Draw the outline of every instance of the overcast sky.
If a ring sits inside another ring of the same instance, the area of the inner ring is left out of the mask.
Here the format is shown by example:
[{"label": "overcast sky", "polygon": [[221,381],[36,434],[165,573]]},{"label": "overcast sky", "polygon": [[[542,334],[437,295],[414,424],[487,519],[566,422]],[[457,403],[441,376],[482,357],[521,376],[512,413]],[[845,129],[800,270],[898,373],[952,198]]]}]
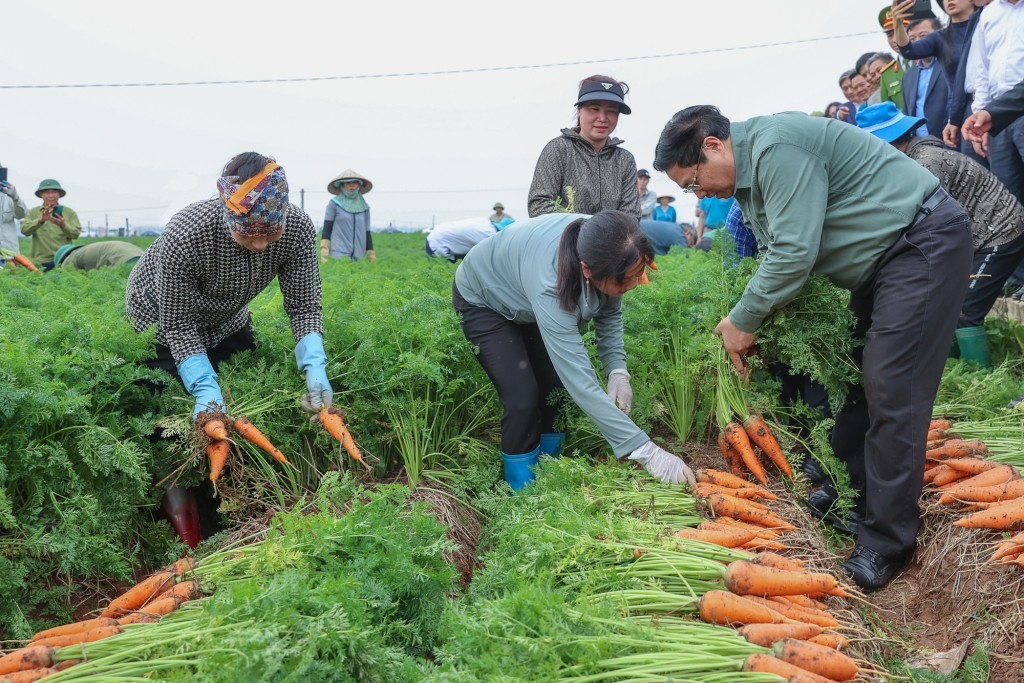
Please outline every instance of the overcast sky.
[{"label": "overcast sky", "polygon": [[[354,168],[375,182],[368,199],[375,225],[417,225],[483,215],[499,200],[513,216],[526,218],[526,196],[537,157],[544,144],[571,123],[578,80],[599,72],[627,82],[633,115],[621,117],[616,132],[641,166],[652,170],[652,189],[676,195],[680,219],[691,216],[694,204],[651,168],[653,149],[663,125],[674,112],[691,104],[713,103],[734,120],[786,110],[814,111],[841,97],[835,80],[863,52],[888,48],[877,21],[881,0],[716,0],[708,2],[446,2],[216,2],[191,0],[157,3],[132,1],[4,0],[0,6],[3,64],[0,74],[0,160],[30,207],[40,202],[32,195],[41,178],[56,177],[68,193],[63,201],[93,226],[162,224],[186,203],[213,196],[221,167],[235,153],[252,150],[275,156],[286,169],[296,205],[304,188],[306,210],[319,226],[328,198],[326,183],[345,168]],[[145,87],[11,88],[17,86],[147,83],[338,77],[359,78],[298,82]],[[370,76],[494,69],[437,75]]]}]

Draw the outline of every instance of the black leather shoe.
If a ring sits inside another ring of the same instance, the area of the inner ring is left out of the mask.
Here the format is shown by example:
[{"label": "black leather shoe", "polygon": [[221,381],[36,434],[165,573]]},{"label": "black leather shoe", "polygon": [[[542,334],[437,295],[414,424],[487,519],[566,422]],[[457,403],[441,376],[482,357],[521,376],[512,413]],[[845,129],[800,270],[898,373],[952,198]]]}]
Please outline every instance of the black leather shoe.
[{"label": "black leather shoe", "polygon": [[818,462],[818,461],[809,455],[804,458],[802,466],[802,472],[806,475],[813,486],[824,486],[829,480],[827,475]]},{"label": "black leather shoe", "polygon": [[906,559],[898,559],[888,558],[865,546],[857,545],[849,558],[838,566],[853,579],[856,584],[865,591],[872,592],[880,589],[891,580],[898,570],[904,566]]},{"label": "black leather shoe", "polygon": [[832,509],[838,499],[838,493],[832,488],[826,486],[809,494],[806,503],[811,515],[829,524],[842,533],[855,537],[859,531],[859,526],[863,519],[863,514],[855,510],[848,511],[845,520]]}]

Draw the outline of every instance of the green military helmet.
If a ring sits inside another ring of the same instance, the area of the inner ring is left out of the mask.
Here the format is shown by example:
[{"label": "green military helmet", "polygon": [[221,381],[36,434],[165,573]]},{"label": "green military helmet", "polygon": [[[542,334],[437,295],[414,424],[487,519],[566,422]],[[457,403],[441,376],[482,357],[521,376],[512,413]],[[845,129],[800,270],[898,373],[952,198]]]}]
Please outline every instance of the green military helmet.
[{"label": "green military helmet", "polygon": [[77,244],[66,244],[57,249],[54,256],[54,266],[59,267],[70,252],[85,245]]},{"label": "green military helmet", "polygon": [[55,179],[49,178],[51,179],[45,179],[41,181],[35,193],[36,197],[41,197],[41,193],[46,190],[57,190],[62,198],[66,195],[66,191],[61,186],[59,182]]}]

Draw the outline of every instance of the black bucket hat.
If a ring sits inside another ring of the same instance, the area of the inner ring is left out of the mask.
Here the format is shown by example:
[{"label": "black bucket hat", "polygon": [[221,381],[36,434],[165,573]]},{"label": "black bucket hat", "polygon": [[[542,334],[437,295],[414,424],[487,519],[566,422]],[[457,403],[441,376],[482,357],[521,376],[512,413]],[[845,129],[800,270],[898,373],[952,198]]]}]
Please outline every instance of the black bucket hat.
[{"label": "black bucket hat", "polygon": [[575,106],[591,101],[610,101],[618,104],[620,113],[627,115],[631,114],[631,110],[624,100],[624,92],[621,86],[616,83],[608,81],[594,81],[583,84],[580,88],[577,100]]}]

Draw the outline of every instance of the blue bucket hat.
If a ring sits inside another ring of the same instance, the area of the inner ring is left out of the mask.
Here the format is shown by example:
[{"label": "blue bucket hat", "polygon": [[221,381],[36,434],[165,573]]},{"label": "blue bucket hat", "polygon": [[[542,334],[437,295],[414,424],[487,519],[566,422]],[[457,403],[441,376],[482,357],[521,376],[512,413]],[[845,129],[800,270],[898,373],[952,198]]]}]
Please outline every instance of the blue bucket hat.
[{"label": "blue bucket hat", "polygon": [[621,114],[627,115],[631,114],[631,110],[624,100],[625,92],[619,84],[609,81],[594,81],[583,84],[580,88],[575,106],[591,101],[607,101],[617,103]]},{"label": "blue bucket hat", "polygon": [[886,142],[890,143],[924,124],[925,118],[908,116],[899,111],[893,102],[884,102],[865,107],[857,112],[857,125],[861,128]]}]

